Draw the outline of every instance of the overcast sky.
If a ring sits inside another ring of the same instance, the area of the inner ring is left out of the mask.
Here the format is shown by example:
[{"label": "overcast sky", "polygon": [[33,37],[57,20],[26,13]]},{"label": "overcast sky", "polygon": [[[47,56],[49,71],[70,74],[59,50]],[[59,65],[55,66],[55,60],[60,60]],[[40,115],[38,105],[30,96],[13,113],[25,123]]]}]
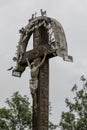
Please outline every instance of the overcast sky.
[{"label": "overcast sky", "polygon": [[53,112],[52,119],[54,122],[58,122],[60,118],[61,112],[65,110],[65,105],[64,101],[66,97],[72,98],[70,90],[75,83],[79,84],[79,80],[81,75],[85,75],[87,78],[87,24],[87,0],[30,0],[32,1],[26,0],[0,0],[0,62],[0,107],[2,107],[6,98],[12,96],[13,92],[18,91],[23,95],[25,94],[29,96],[31,101],[31,97],[29,88],[29,84],[28,82],[30,77],[29,73],[29,69],[27,68],[21,78],[18,78],[12,77],[11,72],[6,71],[9,67],[15,65],[12,60],[12,59],[15,55],[16,49],[16,45],[18,44],[19,38],[19,29],[27,25],[28,21],[31,17],[32,13],[37,12],[39,16],[40,14],[40,9],[46,10],[48,16],[57,19],[62,25],[64,29],[66,35],[68,47],[68,53],[73,56],[74,61],[73,63],[69,63],[62,60],[62,58],[57,57],[50,59],[49,64],[50,62],[50,100],[52,104],[53,109],[52,107]]}]

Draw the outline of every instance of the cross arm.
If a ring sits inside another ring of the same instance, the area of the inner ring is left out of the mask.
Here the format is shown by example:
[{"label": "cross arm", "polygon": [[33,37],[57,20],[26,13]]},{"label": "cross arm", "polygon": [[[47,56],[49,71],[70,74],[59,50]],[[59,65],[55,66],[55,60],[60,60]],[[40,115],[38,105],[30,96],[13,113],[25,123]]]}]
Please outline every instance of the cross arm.
[{"label": "cross arm", "polygon": [[28,64],[30,67],[30,64],[34,59],[39,58],[44,56],[45,50],[47,54],[46,58],[47,56],[48,59],[54,56],[53,53],[56,51],[54,50],[50,47],[51,46],[47,44],[45,45],[40,45],[36,48],[32,50],[25,52],[22,58],[22,59],[18,64],[14,70],[13,68],[12,75],[17,77],[21,77],[21,75],[24,71],[26,66],[27,68]]},{"label": "cross arm", "polygon": [[47,53],[47,57],[49,58],[53,57],[53,53],[56,51],[54,50],[49,46],[51,45],[41,45],[36,48],[32,50],[25,52],[23,57],[20,63],[21,66],[25,66],[26,67],[27,66],[27,62],[26,59],[30,60],[28,61],[31,62],[35,59],[43,56],[44,56],[45,50]]}]

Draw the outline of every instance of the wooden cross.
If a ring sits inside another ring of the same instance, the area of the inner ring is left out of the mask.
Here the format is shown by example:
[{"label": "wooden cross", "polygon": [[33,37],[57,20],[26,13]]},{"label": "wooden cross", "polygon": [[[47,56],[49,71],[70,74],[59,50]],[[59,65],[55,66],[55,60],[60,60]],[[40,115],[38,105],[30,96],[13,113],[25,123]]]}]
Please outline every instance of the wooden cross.
[{"label": "wooden cross", "polygon": [[48,130],[49,114],[49,58],[53,57],[54,50],[52,49],[48,43],[48,35],[47,30],[43,27],[42,26],[39,30],[35,30],[33,34],[33,50],[31,50],[25,53],[21,62],[20,63],[21,66],[25,66],[26,68],[27,64],[26,59],[27,57],[30,63],[31,63],[33,60],[35,64],[38,65],[44,55],[44,53],[47,49],[47,56],[45,61],[43,65],[39,70],[38,81],[38,87],[36,92],[37,100],[37,108],[35,109],[34,110],[35,102],[33,98],[33,121],[32,119],[33,128],[31,129],[36,130]]},{"label": "wooden cross", "polygon": [[[44,56],[45,50],[47,54],[47,55],[43,64],[39,69],[38,78],[38,85],[35,94],[36,94],[35,99],[33,96],[33,111],[32,126],[32,130],[48,130],[49,116],[49,59],[52,57],[57,56],[61,56],[64,60],[68,61],[72,61],[72,57],[67,55],[67,44],[65,36],[63,29],[60,24],[60,23],[55,20],[42,15],[41,17],[38,17],[34,19],[30,19],[30,24],[27,25],[27,28],[21,30],[21,37],[18,48],[18,57],[16,58],[17,64],[17,68],[13,70],[13,76],[15,76],[20,77],[22,73],[28,65],[29,62],[30,64],[34,61],[34,65],[37,66],[40,64]],[[33,33],[33,50],[31,50],[27,52],[25,52],[26,47],[28,43],[28,41],[32,33]],[[50,41],[50,35],[49,37],[50,29],[51,26],[52,31],[53,29],[53,33],[55,37],[55,39],[54,41]],[[45,13],[41,10],[42,12],[40,13]],[[37,107],[35,107],[36,105],[37,103]],[[46,23],[47,27],[45,25]],[[50,28],[49,24],[50,23]],[[21,49],[21,54],[20,52]],[[49,32],[48,30],[49,29]]]}]

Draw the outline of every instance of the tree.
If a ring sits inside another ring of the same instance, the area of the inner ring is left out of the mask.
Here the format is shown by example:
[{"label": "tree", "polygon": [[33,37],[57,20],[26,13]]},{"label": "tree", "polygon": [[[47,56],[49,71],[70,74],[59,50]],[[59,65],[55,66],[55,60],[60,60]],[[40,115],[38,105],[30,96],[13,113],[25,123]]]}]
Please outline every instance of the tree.
[{"label": "tree", "polygon": [[59,125],[53,124],[50,120],[49,122],[49,130],[54,130],[59,127],[57,126]]},{"label": "tree", "polygon": [[71,91],[75,94],[75,95],[72,102],[71,102],[67,97],[65,101],[66,105],[68,108],[69,109],[68,112],[62,112],[60,124],[59,122],[59,126],[60,126],[62,130],[87,130],[87,79],[83,76],[81,76],[81,82],[82,80],[81,88],[80,90],[76,84],[75,84],[72,89]]},{"label": "tree", "polygon": [[[30,105],[29,100],[27,96],[22,96],[18,93],[20,92],[16,92],[12,95],[11,99],[7,99],[6,102],[8,106],[7,108],[5,107],[1,108],[0,111],[0,130],[31,130],[32,126],[32,110]],[[49,130],[55,130],[58,126],[53,124],[50,120],[49,125]]]},{"label": "tree", "polygon": [[6,130],[25,130],[23,129],[27,128],[27,130],[30,130],[31,126],[31,121],[32,117],[30,104],[28,100],[27,96],[22,97],[18,92],[15,92],[11,98],[12,99],[7,99],[6,102],[8,106],[8,108],[3,107],[3,108],[0,109],[0,129],[3,130],[1,129]]}]

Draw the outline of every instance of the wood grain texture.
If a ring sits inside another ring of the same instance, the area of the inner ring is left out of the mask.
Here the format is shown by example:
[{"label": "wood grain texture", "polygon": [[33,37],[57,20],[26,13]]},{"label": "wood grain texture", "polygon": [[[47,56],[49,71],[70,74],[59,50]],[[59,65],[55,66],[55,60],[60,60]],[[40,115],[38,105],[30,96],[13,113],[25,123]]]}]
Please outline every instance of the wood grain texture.
[{"label": "wood grain texture", "polygon": [[[33,130],[48,130],[49,114],[49,109],[48,111],[49,103],[49,58],[47,57],[44,64],[43,65],[40,69],[39,71],[38,82],[38,88],[36,94],[37,92],[37,108],[35,111],[34,106],[34,99],[33,102],[33,123],[32,121],[33,125]],[[43,27],[39,29],[39,34],[37,29],[34,33],[34,49],[38,48],[36,47],[40,45],[44,45],[48,44],[48,35],[46,30]],[[36,58],[34,61],[37,65],[40,62],[41,58],[41,57],[40,58]],[[40,52],[43,53],[45,52]]]}]

